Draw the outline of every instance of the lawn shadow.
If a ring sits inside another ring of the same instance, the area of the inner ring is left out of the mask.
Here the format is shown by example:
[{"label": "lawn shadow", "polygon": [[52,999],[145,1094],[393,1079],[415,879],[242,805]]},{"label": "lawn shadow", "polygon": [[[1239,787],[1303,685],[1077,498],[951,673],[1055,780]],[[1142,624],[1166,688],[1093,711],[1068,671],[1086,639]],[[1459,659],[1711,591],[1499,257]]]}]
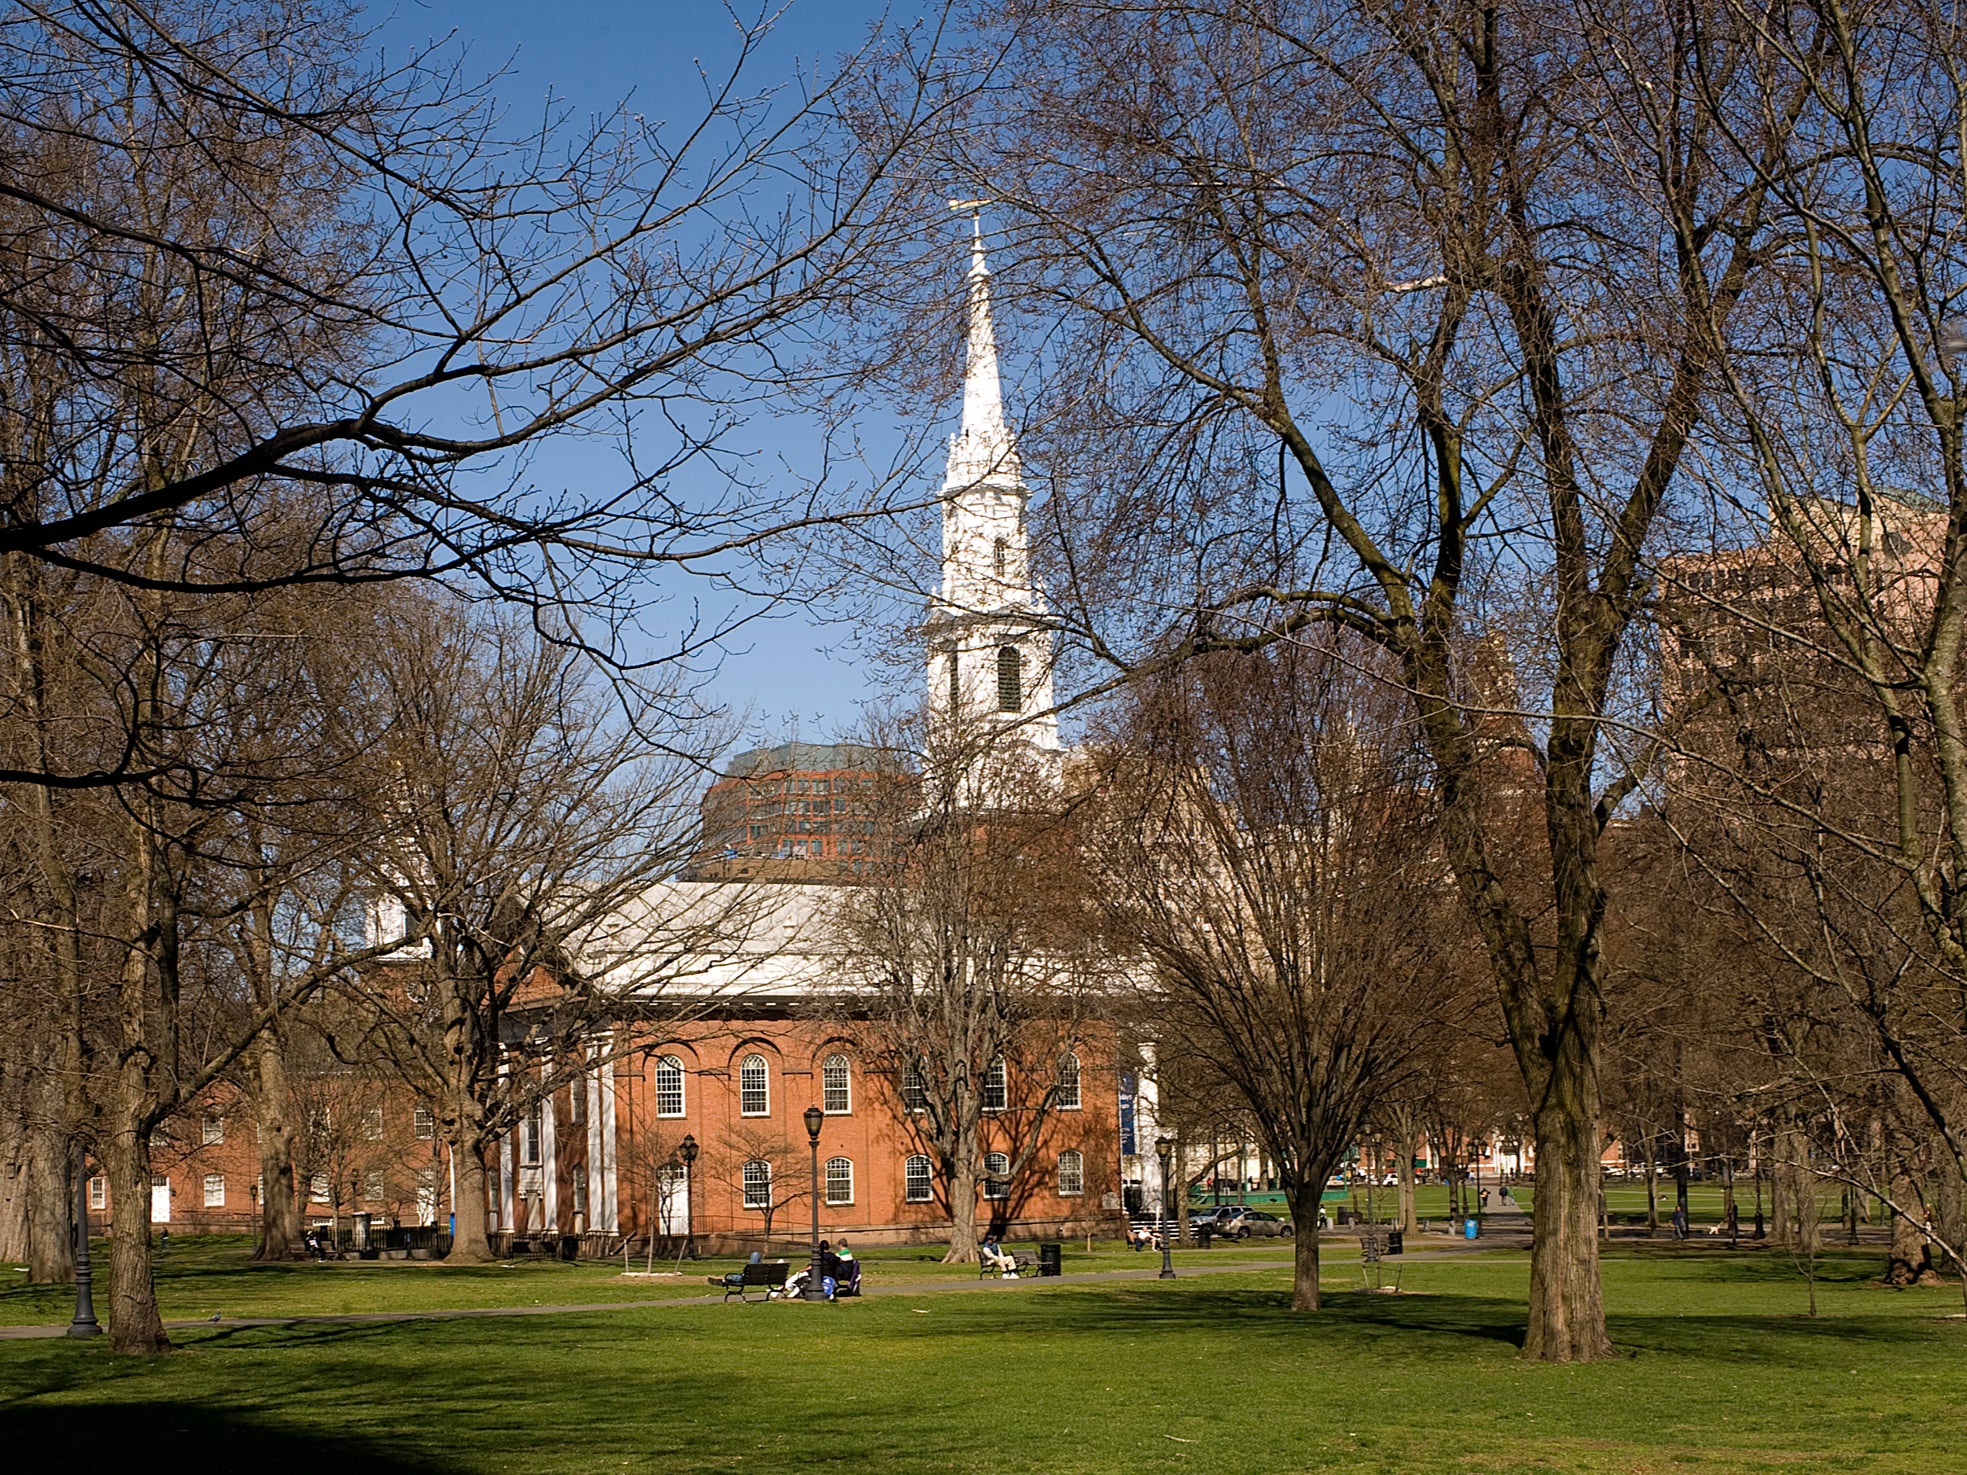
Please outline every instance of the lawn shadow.
[{"label": "lawn shadow", "polygon": [[150,1472],[197,1472],[201,1475],[261,1475],[272,1469],[352,1468],[379,1475],[451,1475],[459,1467],[415,1459],[370,1440],[344,1438],[314,1430],[304,1432],[270,1426],[225,1410],[181,1403],[131,1402],[67,1402],[59,1404],[13,1404],[0,1409],[0,1431],[13,1469],[58,1469],[82,1463],[97,1469],[125,1468]]}]

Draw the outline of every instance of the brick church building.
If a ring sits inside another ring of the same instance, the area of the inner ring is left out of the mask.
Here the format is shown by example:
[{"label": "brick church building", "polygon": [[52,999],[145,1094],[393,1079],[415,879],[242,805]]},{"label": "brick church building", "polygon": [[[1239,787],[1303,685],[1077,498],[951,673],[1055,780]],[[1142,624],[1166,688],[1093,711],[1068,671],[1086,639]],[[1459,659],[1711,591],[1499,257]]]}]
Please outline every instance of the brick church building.
[{"label": "brick church building", "polygon": [[[842,972],[829,912],[854,885],[882,785],[904,780],[863,748],[793,743],[740,756],[704,797],[706,855],[689,877],[670,883],[656,905],[683,908],[741,882],[757,897],[758,917],[732,955],[708,963],[706,1003],[686,1025],[627,1021],[593,1044],[596,1066],[537,1103],[501,1145],[489,1188],[494,1243],[577,1244],[590,1254],[618,1253],[626,1243],[725,1250],[803,1236],[810,1222],[816,1162],[821,1232],[875,1243],[937,1239],[949,1221],[907,1082],[871,1061],[851,1018],[831,1018],[822,1004]],[[1031,574],[1021,465],[1004,414],[981,237],[973,243],[962,423],[951,440],[943,498],[943,580],[928,617],[930,718],[992,724],[1056,775],[1064,761],[1051,693],[1052,646],[1043,599]],[[1139,1181],[1141,1160],[1133,1155],[1133,1078],[1109,1026],[1087,1027],[1044,1056],[1047,1079],[1021,1079],[1019,1068],[999,1060],[983,1081],[979,1222],[1020,1237],[1118,1231],[1125,1181]],[[384,1083],[353,1075],[309,1083],[319,1147],[298,1171],[308,1225],[446,1226],[456,1181],[429,1108]],[[258,1139],[245,1098],[219,1091],[174,1125],[157,1149],[152,1222],[175,1229],[251,1231],[258,1219]],[[90,1183],[91,1209],[107,1213],[106,1185]],[[816,1149],[803,1115],[820,1110]]]}]

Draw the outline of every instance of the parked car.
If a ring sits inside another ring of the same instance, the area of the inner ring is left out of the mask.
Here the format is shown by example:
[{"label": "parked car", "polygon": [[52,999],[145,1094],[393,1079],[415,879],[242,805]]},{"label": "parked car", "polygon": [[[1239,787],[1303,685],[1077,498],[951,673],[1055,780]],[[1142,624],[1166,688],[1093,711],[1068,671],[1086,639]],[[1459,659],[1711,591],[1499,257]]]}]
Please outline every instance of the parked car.
[{"label": "parked car", "polygon": [[1278,1216],[1242,1205],[1226,1205],[1203,1216],[1192,1217],[1191,1226],[1197,1228],[1208,1227],[1216,1237],[1240,1240],[1256,1237],[1289,1237],[1293,1231],[1289,1221]]}]

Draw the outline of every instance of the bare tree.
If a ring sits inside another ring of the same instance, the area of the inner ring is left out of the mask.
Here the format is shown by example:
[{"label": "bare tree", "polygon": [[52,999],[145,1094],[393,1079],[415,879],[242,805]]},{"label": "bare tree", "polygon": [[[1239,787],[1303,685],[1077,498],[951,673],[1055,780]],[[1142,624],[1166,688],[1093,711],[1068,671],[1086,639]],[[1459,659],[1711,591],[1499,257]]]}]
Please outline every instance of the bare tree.
[{"label": "bare tree", "polygon": [[1427,1043],[1458,1024],[1469,994],[1453,971],[1453,898],[1439,856],[1424,767],[1398,694],[1351,665],[1366,650],[1347,639],[1204,657],[1145,687],[1117,745],[1095,836],[1086,847],[1117,946],[1145,962],[1140,1006],[1164,1033],[1161,1043],[1232,1093],[1255,1126],[1290,1202],[1296,1234],[1293,1306],[1319,1308],[1319,1211],[1325,1184],[1365,1125],[1380,1095],[1397,1090]]},{"label": "bare tree", "polygon": [[[1076,837],[1063,815],[1056,766],[1012,736],[953,719],[930,724],[914,784],[895,786],[863,883],[843,893],[836,920],[839,949],[852,980],[847,1000],[875,1076],[891,1084],[899,1114],[934,1165],[934,1186],[950,1217],[949,1264],[977,1260],[979,1194],[1002,1216],[1020,1199],[1058,1099],[1065,1058],[1077,1041],[1088,983],[1088,915],[1076,877]],[[986,1153],[1002,1159],[987,1171]]]},{"label": "bare tree", "polygon": [[[1780,150],[1791,112],[1744,95],[1740,66],[1752,38],[1709,5],[1689,15],[1614,5],[1453,3],[1417,11],[1328,0],[1159,0],[1151,5],[1032,3],[987,15],[977,67],[1019,83],[995,90],[944,137],[943,170],[1000,204],[1014,249],[998,269],[1008,295],[1057,319],[1035,400],[1058,410],[1023,446],[1056,480],[1048,515],[1063,574],[1051,587],[1084,658],[1132,673],[1210,649],[1276,640],[1312,624],[1340,625],[1384,648],[1410,694],[1437,777],[1441,846],[1485,946],[1531,1106],[1539,1175],[1526,1356],[1557,1361],[1609,1356],[1597,1267],[1603,829],[1637,784],[1616,723],[1633,712],[1631,632],[1648,597],[1647,551],[1674,530],[1672,497],[1738,307],[1767,257],[1769,185],[1736,169],[1716,111],[1733,108],[1756,148]],[[1511,740],[1535,757],[1534,776],[1486,764],[1497,705],[1532,717]],[[1527,812],[1535,848],[1517,853],[1502,837]],[[1505,681],[1471,679],[1487,640]]]},{"label": "bare tree", "polygon": [[[54,0],[13,7],[0,22],[0,138],[10,165],[0,190],[0,351],[10,369],[0,422],[11,455],[0,550],[143,585],[208,590],[292,580],[351,581],[463,573],[528,604],[580,598],[598,645],[633,612],[628,583],[650,568],[734,567],[768,530],[804,526],[833,512],[880,513],[879,491],[843,509],[813,481],[748,484],[728,433],[751,404],[830,377],[828,357],[795,348],[796,333],[843,300],[900,222],[872,193],[888,162],[841,143],[834,82],[761,84],[751,74],[774,15],[734,27],[734,54],[692,110],[665,120],[622,109],[587,123],[557,103],[520,130],[448,43],[389,61],[341,0],[232,0],[222,5]],[[173,559],[147,566],[117,533],[163,516],[212,541],[268,548],[271,528],[305,526],[268,564],[246,572]],[[593,489],[539,486],[536,453],[549,443],[606,429],[617,439],[620,475]],[[110,782],[128,766],[61,762],[62,783]],[[906,105],[889,120],[910,137],[927,111]],[[701,499],[677,490],[698,473],[724,490]]]}]

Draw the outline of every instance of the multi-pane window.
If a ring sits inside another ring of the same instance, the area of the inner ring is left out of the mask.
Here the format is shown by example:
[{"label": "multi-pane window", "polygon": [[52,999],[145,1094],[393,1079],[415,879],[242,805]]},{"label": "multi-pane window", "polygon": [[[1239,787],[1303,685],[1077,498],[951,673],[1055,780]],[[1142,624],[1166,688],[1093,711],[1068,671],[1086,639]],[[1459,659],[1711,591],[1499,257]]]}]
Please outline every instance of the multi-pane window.
[{"label": "multi-pane window", "polygon": [[1069,1110],[1081,1109],[1081,1068],[1079,1058],[1073,1052],[1067,1052],[1060,1061],[1056,1098],[1058,1108]]},{"label": "multi-pane window", "polygon": [[570,1088],[570,1119],[572,1124],[577,1127],[585,1126],[587,1121],[588,1099],[588,1079],[584,1074],[576,1077]]},{"label": "multi-pane window", "polygon": [[427,1102],[417,1102],[413,1109],[413,1133],[417,1140],[431,1140],[435,1137],[436,1121],[434,1110]]},{"label": "multi-pane window", "polygon": [[572,1185],[573,1197],[573,1210],[576,1215],[585,1215],[588,1210],[588,1181],[585,1165],[575,1168]]},{"label": "multi-pane window", "polygon": [[1058,1191],[1061,1196],[1076,1196],[1084,1193],[1084,1158],[1078,1150],[1068,1149],[1060,1153],[1058,1161]]},{"label": "multi-pane window", "polygon": [[91,1210],[104,1210],[107,1206],[107,1195],[108,1187],[106,1177],[96,1176],[89,1179],[88,1192],[88,1205]]},{"label": "multi-pane window", "polygon": [[1022,653],[1014,646],[999,647],[997,658],[998,707],[1002,712],[1016,712],[1021,709],[1023,697]]},{"label": "multi-pane window", "polygon": [[905,1109],[912,1112],[925,1111],[927,1106],[927,1089],[925,1076],[919,1062],[910,1062],[904,1065],[901,1074],[900,1094]]},{"label": "multi-pane window", "polygon": [[663,1056],[657,1063],[655,1074],[655,1090],[657,1113],[659,1117],[682,1117],[685,1113],[685,1071],[683,1062],[678,1056]]},{"label": "multi-pane window", "polygon": [[985,1155],[984,1167],[983,1198],[990,1200],[1003,1200],[1009,1197],[1010,1158],[1005,1154],[994,1152]]},{"label": "multi-pane window", "polygon": [[535,1100],[527,1109],[521,1123],[520,1162],[526,1166],[537,1166],[541,1163],[543,1127],[543,1113],[541,1103]]},{"label": "multi-pane window", "polygon": [[740,1066],[740,1098],[741,1114],[745,1116],[764,1116],[769,1114],[769,1066],[764,1056],[754,1054],[746,1057]]},{"label": "multi-pane window", "polygon": [[743,1164],[743,1202],[746,1209],[767,1209],[771,1203],[771,1163],[754,1159]]},{"label": "multi-pane window", "polygon": [[222,1145],[224,1141],[224,1128],[223,1117],[217,1113],[208,1113],[203,1117],[201,1139],[204,1146]]},{"label": "multi-pane window", "polygon": [[366,1140],[373,1141],[381,1141],[385,1134],[385,1119],[383,1106],[377,1103],[366,1110],[364,1116],[363,1133]]},{"label": "multi-pane window", "polygon": [[948,656],[948,703],[952,716],[960,714],[962,706],[961,691],[961,672],[959,652],[952,650]]},{"label": "multi-pane window", "polygon": [[416,1193],[418,1222],[424,1224],[434,1223],[437,1216],[438,1200],[438,1173],[434,1168],[419,1169],[416,1178]]},{"label": "multi-pane window", "polygon": [[314,1202],[328,1202],[330,1198],[330,1181],[327,1173],[315,1173],[310,1176],[309,1185],[309,1199]]},{"label": "multi-pane window", "polygon": [[363,1187],[363,1199],[372,1204],[380,1204],[385,1197],[386,1192],[385,1175],[380,1171],[371,1171],[365,1177]]},{"label": "multi-pane window", "polygon": [[927,1156],[917,1154],[907,1158],[905,1164],[905,1201],[911,1203],[929,1203],[933,1197],[932,1164]]},{"label": "multi-pane window", "polygon": [[848,1058],[843,1054],[834,1054],[825,1059],[822,1069],[823,1109],[827,1114],[845,1114],[851,1112],[851,1070]]},{"label": "multi-pane window", "polygon": [[850,1158],[836,1157],[827,1160],[824,1166],[825,1178],[825,1200],[828,1205],[850,1205],[854,1202],[853,1189],[853,1168]]},{"label": "multi-pane window", "polygon": [[218,1208],[225,1206],[225,1177],[220,1174],[206,1174],[203,1180],[203,1205],[208,1208]]},{"label": "multi-pane window", "polygon": [[1000,1058],[991,1062],[983,1076],[981,1108],[985,1111],[1005,1111],[1008,1106],[1008,1084],[1006,1063]]}]

